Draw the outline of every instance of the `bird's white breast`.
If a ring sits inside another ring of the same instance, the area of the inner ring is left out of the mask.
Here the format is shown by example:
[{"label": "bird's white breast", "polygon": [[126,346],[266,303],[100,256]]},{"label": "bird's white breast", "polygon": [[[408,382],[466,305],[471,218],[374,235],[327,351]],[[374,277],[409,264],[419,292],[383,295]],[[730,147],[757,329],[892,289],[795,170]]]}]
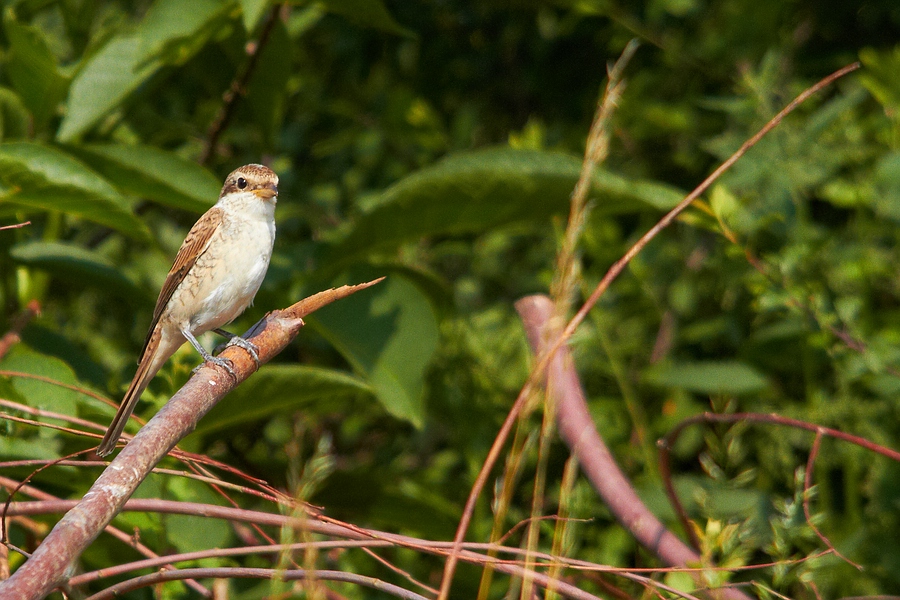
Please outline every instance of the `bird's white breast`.
[{"label": "bird's white breast", "polygon": [[[217,205],[224,210],[222,222],[214,234],[205,252],[199,257],[190,274],[180,286],[179,292],[186,292],[196,299],[192,313],[183,315],[192,333],[199,335],[209,330],[221,327],[236,318],[251,304],[264,278],[271,258],[275,235],[274,210],[274,201],[264,201],[252,194],[235,194],[221,199]],[[180,294],[176,292],[173,296],[174,302]]]}]

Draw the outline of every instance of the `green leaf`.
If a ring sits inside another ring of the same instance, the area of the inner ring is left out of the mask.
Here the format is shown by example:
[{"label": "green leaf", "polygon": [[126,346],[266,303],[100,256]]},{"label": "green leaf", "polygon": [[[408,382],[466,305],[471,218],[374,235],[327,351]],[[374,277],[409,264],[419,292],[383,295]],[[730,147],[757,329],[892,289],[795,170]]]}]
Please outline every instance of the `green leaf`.
[{"label": "green leaf", "polygon": [[34,241],[16,245],[10,249],[10,255],[16,263],[33,268],[45,270],[57,278],[80,285],[89,285],[101,288],[106,292],[115,294],[131,303],[145,296],[144,292],[120,272],[113,264],[97,253],[81,247],[55,242]]},{"label": "green leaf", "polygon": [[83,403],[91,404],[95,402],[77,391],[60,385],[78,386],[79,382],[71,368],[58,358],[38,353],[23,345],[17,343],[0,362],[0,369],[36,375],[51,381],[46,381],[14,376],[9,378],[13,387],[29,406],[72,416],[77,416],[79,405]]},{"label": "green leaf", "polygon": [[16,21],[14,13],[11,9],[6,12],[4,23],[10,50],[6,65],[10,80],[24,103],[30,110],[36,121],[42,123],[52,115],[64,97],[69,80],[60,73],[54,56],[42,31],[35,27],[21,24]]},{"label": "green leaf", "polygon": [[184,0],[156,0],[151,5],[138,29],[138,54],[146,61],[159,59],[166,64],[182,64],[199,50],[211,36],[219,32],[222,27],[212,26],[237,4],[231,0],[191,0],[188,11]]},{"label": "green leaf", "polygon": [[[425,372],[437,348],[439,333],[436,319],[432,306],[416,286],[399,274],[390,274],[387,279],[371,289],[360,292],[326,307],[312,315],[307,321],[338,349],[359,373],[364,374],[378,399],[391,414],[419,426],[423,423],[425,410],[423,402]],[[359,269],[340,278],[333,285],[371,280],[384,273],[374,273]]]},{"label": "green leaf", "polygon": [[146,60],[141,51],[141,38],[134,32],[119,35],[110,39],[100,51],[93,55],[75,77],[70,88],[66,106],[66,113],[56,137],[60,142],[69,142],[79,137],[105,115],[121,105],[123,101],[162,65],[158,60]]},{"label": "green leaf", "polygon": [[165,64],[180,64],[195,54],[218,29],[217,20],[228,12],[233,3],[216,0],[193,0],[188,11],[181,0],[158,0],[152,4],[143,21],[135,31],[121,33],[111,39],[80,69],[70,88],[66,113],[57,136],[60,142],[74,141],[107,114],[122,105],[128,96]]},{"label": "green leaf", "polygon": [[76,159],[53,148],[26,142],[0,144],[0,184],[7,188],[0,198],[0,204],[9,203],[32,208],[62,212],[107,226],[136,239],[150,239],[149,232],[145,225],[131,213],[125,201],[109,183]]},{"label": "green leaf", "polygon": [[659,386],[681,388],[688,391],[706,394],[748,394],[760,392],[768,386],[768,380],[754,368],[744,363],[736,361],[703,361],[691,363],[661,364],[650,368],[645,375],[647,381]]},{"label": "green leaf", "polygon": [[334,370],[308,366],[275,364],[267,365],[218,403],[200,422],[196,430],[204,434],[226,427],[261,419],[290,410],[313,408],[318,410],[353,397],[372,394],[372,390],[365,382],[356,377]]},{"label": "green leaf", "polygon": [[[484,232],[505,224],[525,221],[544,222],[553,214],[567,214],[571,194],[581,170],[581,160],[571,155],[542,151],[495,148],[486,150],[456,154],[407,177],[386,190],[373,210],[360,219],[333,251],[332,260],[367,252],[373,248],[393,246],[429,235]],[[594,178],[593,193],[601,196],[594,206],[594,212],[612,213],[671,208],[681,199],[682,193],[658,184],[629,180],[606,171],[598,171]]]},{"label": "green leaf", "polygon": [[78,155],[110,181],[129,194],[153,200],[163,205],[193,212],[203,212],[216,202],[222,184],[214,175],[204,168],[173,153],[149,146],[113,144],[94,144],[70,148]]},{"label": "green leaf", "polygon": [[381,0],[321,0],[321,4],[325,7],[326,11],[343,16],[357,25],[379,29],[386,32],[409,37],[415,37],[415,33],[399,24],[388,11]]},{"label": "green leaf", "polygon": [[0,139],[7,140],[27,137],[31,123],[31,116],[28,110],[24,105],[20,97],[14,91],[0,86]]},{"label": "green leaf", "polygon": [[265,13],[266,10],[269,6],[269,0],[240,0],[240,2],[245,30],[249,33],[254,31]]}]

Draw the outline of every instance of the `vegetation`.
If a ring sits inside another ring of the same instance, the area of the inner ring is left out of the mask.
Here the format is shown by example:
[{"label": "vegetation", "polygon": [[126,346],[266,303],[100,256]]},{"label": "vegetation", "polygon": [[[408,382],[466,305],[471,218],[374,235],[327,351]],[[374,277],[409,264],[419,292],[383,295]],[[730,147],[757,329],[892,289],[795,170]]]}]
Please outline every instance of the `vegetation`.
[{"label": "vegetation", "polygon": [[[97,444],[77,431],[101,432],[131,378],[158,290],[188,227],[216,199],[223,176],[242,163],[265,162],[280,175],[275,257],[253,307],[228,329],[241,333],[264,314],[325,288],[387,276],[384,282],[312,314],[296,342],[222,401],[178,447],[233,467],[205,474],[246,488],[215,486],[206,480],[157,471],[140,486],[136,497],[216,504],[278,514],[280,502],[248,493],[250,476],[355,526],[427,540],[452,540],[477,473],[535,363],[513,303],[527,294],[554,292],[570,318],[616,260],[685,195],[803,89],[856,59],[863,66],[796,109],[627,265],[569,341],[595,424],[642,499],[675,534],[697,542],[702,573],[673,571],[614,518],[559,440],[538,399],[527,406],[475,506],[466,540],[503,544],[618,568],[651,581],[567,568],[552,574],[598,598],[661,595],[735,583],[749,597],[825,598],[885,594],[900,590],[900,464],[868,448],[769,420],[745,418],[688,426],[673,443],[670,475],[691,523],[685,531],[666,496],[656,441],[699,413],[767,413],[838,430],[890,449],[900,438],[900,50],[900,6],[893,0],[836,5],[737,0],[466,2],[199,0],[20,1],[4,5],[0,33],[0,226],[30,222],[0,235],[0,375],[0,485],[6,494],[31,475],[13,501],[81,498],[103,466],[89,461],[41,466]],[[374,577],[431,597],[410,579],[438,589],[446,560],[409,547],[361,548],[199,558],[191,566],[326,569]],[[159,554],[263,544],[333,540],[321,533],[146,511],[122,513],[113,524]],[[557,261],[589,131],[608,70],[632,38],[639,41],[608,131],[609,152],[593,175],[573,272]],[[318,579],[261,581],[228,576],[231,597],[382,598],[384,591]],[[453,579],[453,598],[528,597],[529,580],[463,563]],[[157,376],[136,413],[148,419],[187,381],[199,357],[186,345]],[[76,563],[81,574],[140,559],[136,546],[103,534]],[[5,532],[13,547],[33,551],[60,514],[7,518]],[[175,582],[131,593],[137,598],[197,596],[192,584]],[[87,595],[136,575],[132,572],[84,583]],[[12,548],[1,559],[13,572],[25,558]],[[576,274],[573,305],[559,282]],[[166,459],[161,467],[184,470],[195,463]],[[280,510],[302,514],[282,497]]]}]

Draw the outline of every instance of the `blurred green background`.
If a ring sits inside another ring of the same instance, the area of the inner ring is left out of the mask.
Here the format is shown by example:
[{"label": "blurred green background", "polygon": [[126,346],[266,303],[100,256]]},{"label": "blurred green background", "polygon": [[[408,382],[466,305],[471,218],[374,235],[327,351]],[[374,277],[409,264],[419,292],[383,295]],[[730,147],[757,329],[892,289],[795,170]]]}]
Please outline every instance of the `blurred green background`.
[{"label": "blurred green background", "polygon": [[[642,44],[625,75],[628,86],[614,117],[611,155],[595,177],[589,218],[579,248],[585,293],[645,230],[802,89],[853,60],[864,67],[802,106],[720,180],[708,195],[637,257],[579,329],[572,344],[598,427],[650,506],[669,520],[653,443],[683,418],[705,410],[774,412],[851,432],[887,446],[898,446],[900,374],[900,5],[894,0],[802,2],[763,0],[353,1],[153,1],[26,0],[4,3],[0,31],[0,226],[30,220],[28,227],[0,232],[0,334],[32,298],[42,307],[0,369],[39,374],[119,398],[130,380],[160,285],[189,226],[216,199],[223,176],[242,163],[265,162],[281,176],[275,256],[255,305],[230,328],[241,332],[265,313],[326,287],[388,275],[384,283],[315,314],[292,346],[221,403],[181,445],[243,469],[358,525],[438,539],[451,538],[472,482],[531,364],[513,302],[525,294],[548,291],[588,128],[610,63],[633,37]],[[691,429],[677,446],[676,481],[702,536],[706,558],[728,566],[782,561],[778,567],[718,576],[733,582],[754,582],[751,594],[808,598],[900,591],[900,466],[851,446],[825,439],[815,468],[814,522],[861,571],[833,556],[812,558],[825,548],[802,517],[802,472],[813,439],[809,433],[742,425]],[[560,491],[566,449],[555,441],[548,466],[547,513],[565,499],[573,517],[566,553],[585,560],[630,568],[660,564],[613,521],[585,480]],[[36,380],[0,376],[1,398],[108,424],[114,410],[87,396]],[[138,524],[159,551],[235,544],[235,533],[224,524],[127,517],[118,524]],[[3,460],[51,459],[89,446],[83,438],[5,421],[0,442]],[[187,346],[157,375],[137,413],[149,417],[185,381],[199,360]],[[55,468],[39,474],[33,483],[61,497],[80,497],[97,473],[89,469]],[[529,516],[537,449],[524,443],[522,470],[501,531]],[[205,485],[153,476],[138,494],[196,501],[216,500]],[[321,557],[323,566],[405,581],[359,551]],[[389,559],[423,581],[436,583],[442,562],[398,550]],[[84,557],[84,570],[126,560],[121,543],[102,537]],[[487,540],[492,528],[493,483],[478,505],[469,540]],[[456,598],[475,598],[480,571],[463,567],[453,589]],[[235,582],[242,599],[271,594],[272,584]],[[223,93],[247,75],[231,115],[223,115]],[[489,597],[501,598],[515,585],[495,576]],[[605,594],[595,579],[573,573],[573,584]],[[337,586],[349,598],[383,597],[370,590]],[[540,416],[523,423],[523,437],[538,435]],[[22,479],[32,468],[4,468],[1,474]],[[12,540],[27,547],[26,534],[13,526]],[[628,594],[641,593],[621,580],[610,580]],[[549,550],[551,523],[540,546]],[[170,595],[189,594],[174,583]]]}]

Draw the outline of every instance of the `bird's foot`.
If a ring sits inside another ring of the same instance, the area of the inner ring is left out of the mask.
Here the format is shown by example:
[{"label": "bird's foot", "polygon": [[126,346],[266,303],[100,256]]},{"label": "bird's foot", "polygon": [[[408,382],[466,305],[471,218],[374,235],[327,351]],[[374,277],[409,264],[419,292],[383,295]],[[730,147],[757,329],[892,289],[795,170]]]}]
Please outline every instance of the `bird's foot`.
[{"label": "bird's foot", "polygon": [[239,336],[234,336],[226,343],[226,348],[230,346],[237,346],[247,351],[258,367],[260,363],[258,354],[259,350],[258,346]]},{"label": "bird's foot", "polygon": [[236,379],[236,375],[233,368],[233,364],[231,360],[224,358],[208,355],[204,357],[205,362],[199,365],[192,370],[193,373],[197,373],[198,371],[209,363],[223,368],[234,378]]},{"label": "bird's foot", "polygon": [[217,346],[216,350],[217,352],[231,346],[237,346],[248,352],[256,364],[257,368],[260,366],[260,363],[258,354],[259,350],[258,346],[239,336],[221,329],[214,329],[215,332],[229,339],[224,345]]}]

